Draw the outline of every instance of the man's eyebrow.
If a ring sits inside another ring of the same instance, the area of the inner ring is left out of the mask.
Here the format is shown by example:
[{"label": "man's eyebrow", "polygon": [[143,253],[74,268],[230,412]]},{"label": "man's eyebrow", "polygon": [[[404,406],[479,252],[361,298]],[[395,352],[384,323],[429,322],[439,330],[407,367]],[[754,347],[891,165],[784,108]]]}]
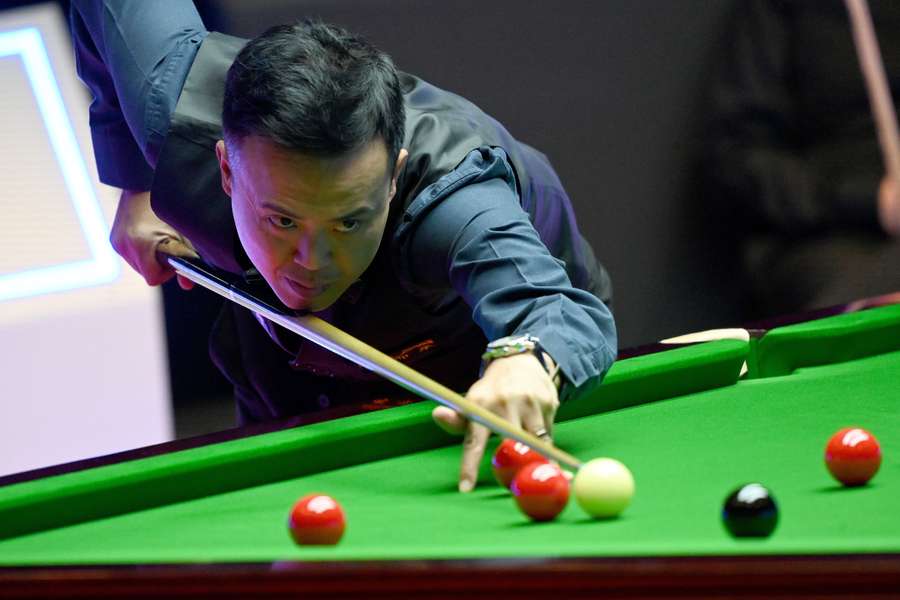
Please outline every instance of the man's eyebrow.
[{"label": "man's eyebrow", "polygon": [[[296,220],[302,219],[289,209],[281,205],[271,201],[262,201],[259,206],[263,209],[267,209],[279,213]],[[338,220],[365,216],[374,212],[374,209],[368,205],[364,205],[354,209],[347,213],[336,218]]]},{"label": "man's eyebrow", "polygon": [[358,217],[367,215],[375,211],[367,205],[357,208],[344,215],[340,216],[339,219],[344,219]]},{"label": "man's eyebrow", "polygon": [[300,218],[295,214],[285,207],[276,203],[269,201],[264,201],[259,204],[260,208],[271,210],[280,213],[284,215],[296,219]]}]

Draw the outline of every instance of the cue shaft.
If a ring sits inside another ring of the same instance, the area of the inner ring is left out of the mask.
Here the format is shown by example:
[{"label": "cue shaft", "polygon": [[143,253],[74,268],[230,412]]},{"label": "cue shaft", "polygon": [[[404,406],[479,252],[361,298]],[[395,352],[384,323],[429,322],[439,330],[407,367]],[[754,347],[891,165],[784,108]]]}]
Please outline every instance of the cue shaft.
[{"label": "cue shaft", "polygon": [[457,393],[327,322],[313,315],[291,316],[280,313],[252,301],[230,288],[185,268],[176,261],[170,261],[171,266],[179,273],[206,288],[339,355],[386,378],[412,392],[446,406],[462,414],[467,418],[483,425],[498,435],[509,437],[526,445],[548,458],[576,471],[583,464],[578,459],[486,409],[466,399]]},{"label": "cue shaft", "polygon": [[325,321],[312,315],[285,317],[305,331],[305,337],[352,361],[385,377],[407,389],[446,406],[485,426],[493,432],[520,442],[549,458],[577,471],[581,464],[578,459],[508,421],[395,359]]},{"label": "cue shaft", "polygon": [[867,88],[887,172],[900,183],[900,141],[895,110],[887,83],[884,66],[867,2],[863,0],[844,0],[850,16],[854,41]]}]

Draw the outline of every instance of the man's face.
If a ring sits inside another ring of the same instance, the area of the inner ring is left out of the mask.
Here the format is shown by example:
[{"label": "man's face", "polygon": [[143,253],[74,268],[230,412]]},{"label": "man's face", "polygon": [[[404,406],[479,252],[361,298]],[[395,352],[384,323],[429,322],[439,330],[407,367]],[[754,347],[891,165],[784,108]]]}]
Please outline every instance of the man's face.
[{"label": "man's face", "polygon": [[290,308],[320,311],[330,306],[357,280],[373,260],[383,235],[390,201],[396,190],[396,180],[407,155],[402,150],[396,164],[388,168],[387,146],[380,138],[359,149],[335,158],[319,158],[286,150],[263,138],[250,136],[239,142],[237,157],[228,155],[224,142],[219,141],[216,148],[224,190],[232,198],[232,211],[240,240],[251,261],[282,302]]}]

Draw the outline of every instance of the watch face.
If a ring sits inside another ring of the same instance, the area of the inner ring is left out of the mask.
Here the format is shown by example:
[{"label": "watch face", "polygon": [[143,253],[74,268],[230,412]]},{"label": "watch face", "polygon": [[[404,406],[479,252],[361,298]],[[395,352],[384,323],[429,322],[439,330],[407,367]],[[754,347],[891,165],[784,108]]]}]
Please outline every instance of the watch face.
[{"label": "watch face", "polygon": [[507,336],[490,342],[487,347],[488,349],[513,348],[521,348],[525,350],[530,350],[536,347],[539,341],[537,338],[528,334],[523,335]]},{"label": "watch face", "polygon": [[482,372],[489,362],[495,359],[530,352],[535,355],[546,371],[548,369],[540,351],[539,338],[528,334],[513,336],[507,336],[493,341],[488,344],[485,352],[482,356]]},{"label": "watch face", "polygon": [[487,347],[493,349],[511,345],[515,344],[514,343],[514,336],[505,336],[489,343]]}]

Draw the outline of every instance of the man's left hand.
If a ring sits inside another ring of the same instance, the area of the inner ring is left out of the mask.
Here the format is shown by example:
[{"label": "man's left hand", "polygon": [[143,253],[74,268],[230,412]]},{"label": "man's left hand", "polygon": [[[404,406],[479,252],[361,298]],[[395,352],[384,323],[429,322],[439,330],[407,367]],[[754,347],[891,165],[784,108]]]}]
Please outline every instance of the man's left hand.
[{"label": "man's left hand", "polygon": [[900,237],[900,183],[894,178],[885,174],[880,184],[878,192],[878,211],[879,221],[884,231],[889,235],[893,237]]},{"label": "man's left hand", "polygon": [[[559,403],[557,387],[547,372],[534,355],[525,353],[495,359],[488,365],[482,377],[471,386],[466,396],[467,400],[473,402],[534,434],[545,433],[544,439],[549,439]],[[468,420],[463,416],[448,408],[441,406],[434,409],[432,415],[436,423],[446,431],[457,434],[464,433],[463,453],[459,484],[459,491],[467,492],[473,489],[477,480],[479,466],[491,433],[486,427]],[[553,370],[552,360],[546,360]],[[545,354],[545,360],[550,358]]]}]

